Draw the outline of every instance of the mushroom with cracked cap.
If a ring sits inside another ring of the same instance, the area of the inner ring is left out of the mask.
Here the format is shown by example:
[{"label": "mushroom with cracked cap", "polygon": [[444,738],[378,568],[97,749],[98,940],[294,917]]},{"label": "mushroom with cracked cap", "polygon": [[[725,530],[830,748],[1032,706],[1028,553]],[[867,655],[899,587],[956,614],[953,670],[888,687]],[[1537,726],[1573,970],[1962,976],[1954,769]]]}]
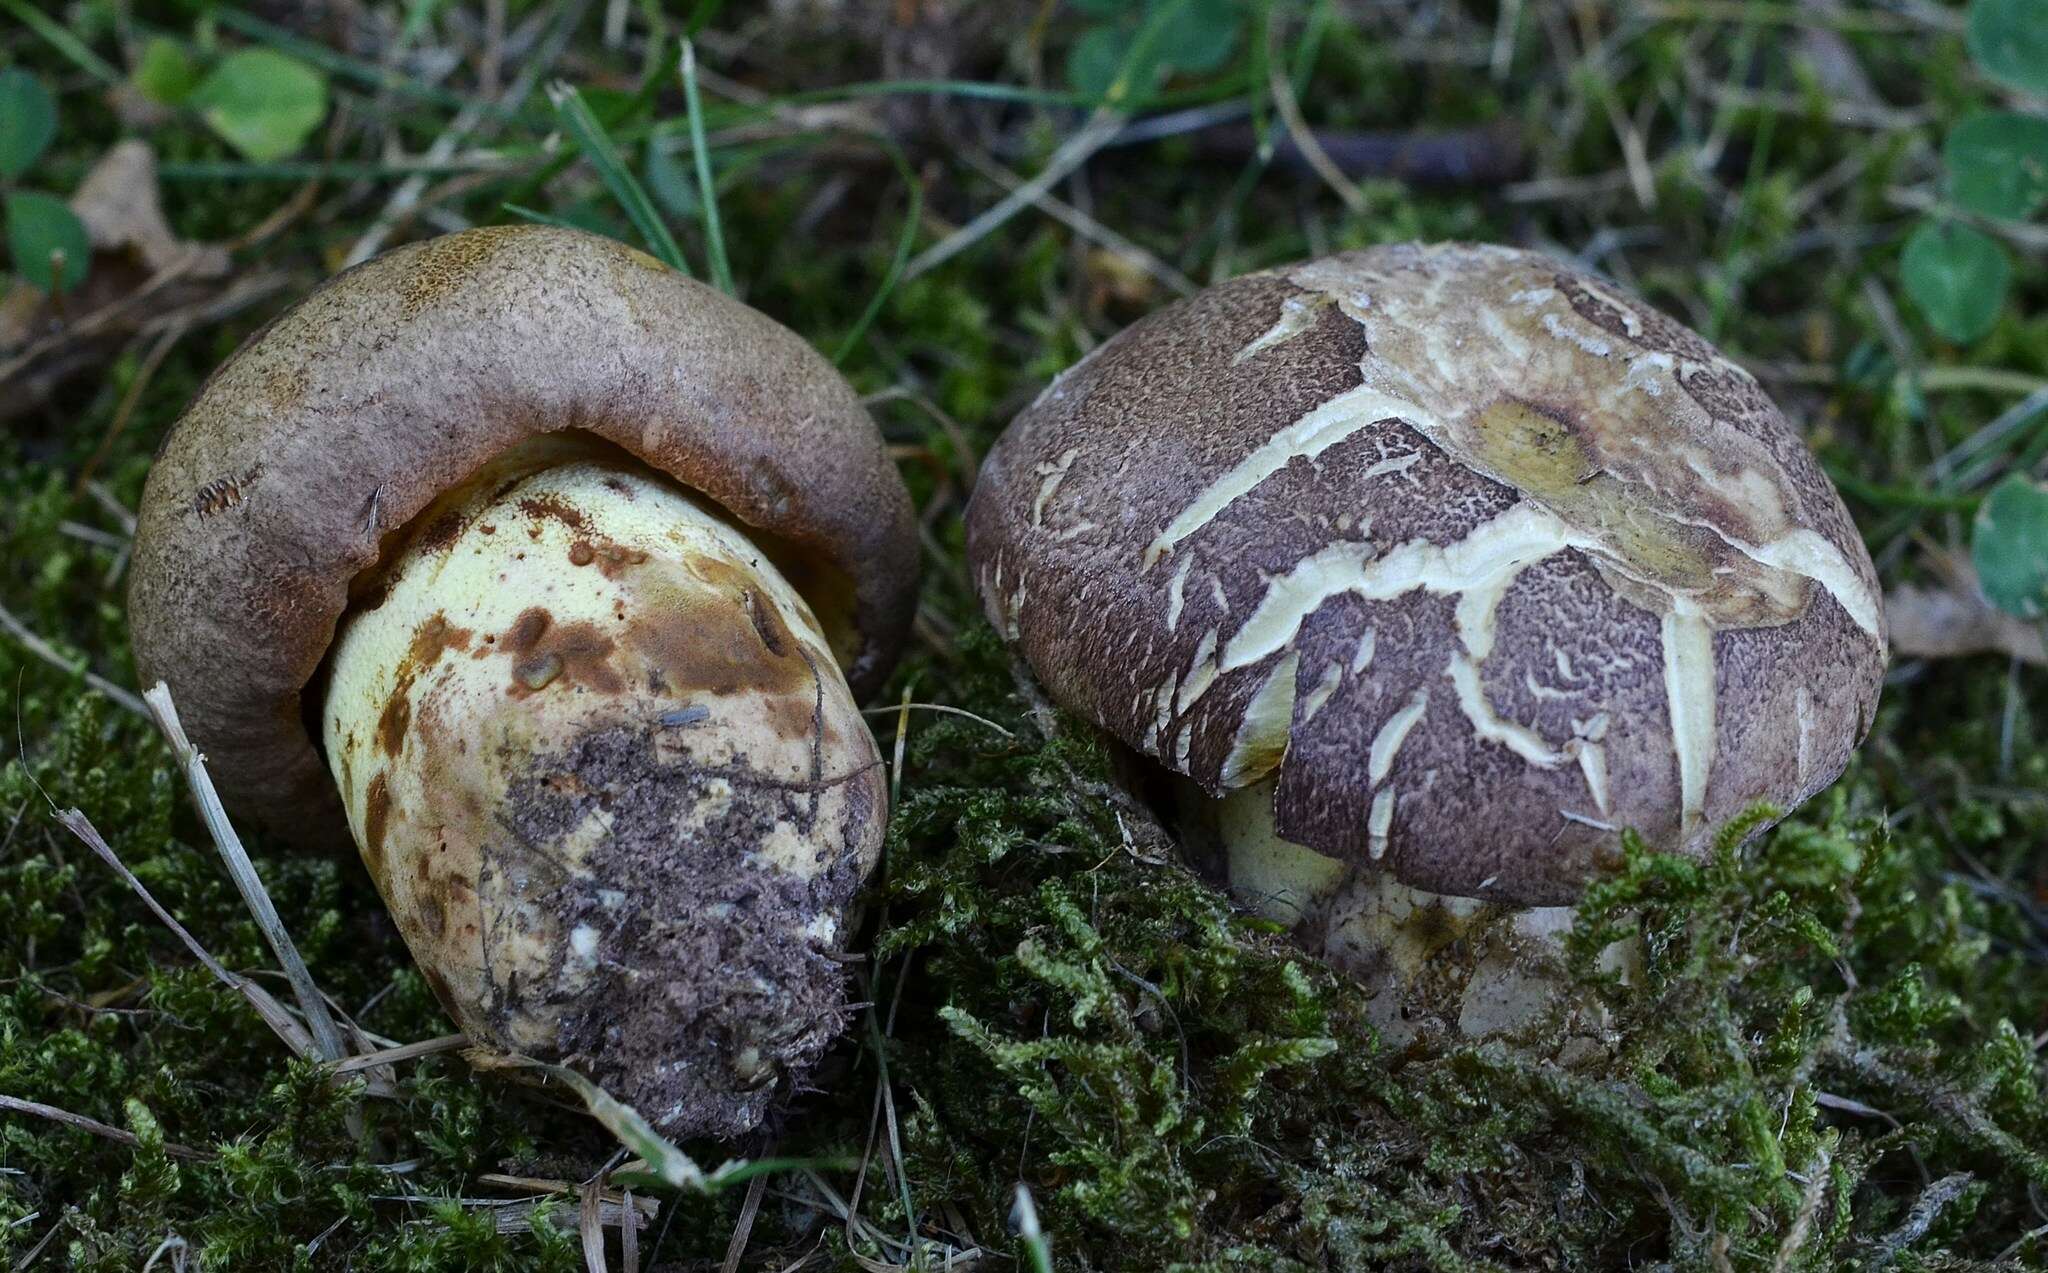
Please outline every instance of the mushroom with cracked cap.
[{"label": "mushroom with cracked cap", "polygon": [[213,375],[165,441],[143,493],[130,602],[136,660],[145,679],[167,681],[231,808],[307,846],[355,843],[428,982],[474,1042],[573,1066],[672,1134],[745,1132],[812,1066],[847,1015],[842,958],[859,888],[877,859],[886,812],[880,757],[855,703],[889,671],[908,622],[918,559],[908,497],[872,423],[843,379],[803,341],[765,316],[620,244],[576,231],[518,226],[467,231],[398,249],[335,278],[259,332]]},{"label": "mushroom with cracked cap", "polygon": [[1719,829],[1757,801],[1793,807],[1835,779],[1872,719],[1884,664],[1884,620],[1872,563],[1835,491],[1755,380],[1690,330],[1608,283],[1531,252],[1476,245],[1397,245],[1339,255],[1227,281],[1138,322],[1061,376],[1011,426],[988,457],[968,515],[969,558],[987,613],[1057,700],[1171,772],[1189,848],[1218,858],[1233,890],[1374,991],[1373,1018],[1394,1036],[1512,1034],[1556,1026],[1558,937],[1583,886],[1619,859],[1620,830],[1635,827],[1654,848],[1702,857]]}]

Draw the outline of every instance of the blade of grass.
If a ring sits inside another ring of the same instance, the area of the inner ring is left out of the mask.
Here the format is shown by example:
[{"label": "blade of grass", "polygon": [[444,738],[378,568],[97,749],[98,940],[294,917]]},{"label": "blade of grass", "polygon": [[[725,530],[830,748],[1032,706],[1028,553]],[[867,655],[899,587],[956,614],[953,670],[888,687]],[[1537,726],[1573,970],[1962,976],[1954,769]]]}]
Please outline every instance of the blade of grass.
[{"label": "blade of grass", "polygon": [[697,78],[693,41],[687,39],[682,40],[679,69],[684,92],[689,132],[700,193],[700,206],[712,283],[729,295],[737,294],[726,251],[715,182],[712,172]]},{"label": "blade of grass", "polygon": [[1034,1273],[1054,1273],[1049,1242],[1043,1232],[1029,1186],[1020,1180],[1016,1187],[1012,1217],[1020,1238],[1026,1245],[1030,1255]]},{"label": "blade of grass", "polygon": [[685,23],[683,38],[687,40],[693,39],[712,21],[716,18],[723,7],[723,0],[697,0],[688,19]]},{"label": "blade of grass", "polygon": [[1097,110],[1086,125],[1061,145],[1037,174],[956,231],[918,255],[905,267],[904,276],[915,278],[945,262],[988,235],[1083,164],[1121,128],[1127,117],[1121,112],[1105,106]]},{"label": "blade of grass", "polygon": [[655,256],[687,277],[692,274],[681,250],[648,193],[628,169],[622,154],[575,88],[562,80],[548,86],[548,95],[562,123]]},{"label": "blade of grass", "polygon": [[891,138],[877,134],[875,139],[886,151],[902,179],[907,191],[908,202],[894,255],[874,294],[855,323],[842,340],[832,356],[835,364],[842,363],[864,337],[901,280],[915,243],[923,212],[923,189],[904,152]]},{"label": "blade of grass", "polygon": [[1823,466],[1835,484],[1846,493],[1876,507],[1891,509],[1901,508],[1972,513],[1982,501],[1983,496],[1887,485],[1864,480],[1834,464],[1828,463]]},{"label": "blade of grass", "polygon": [[[861,82],[776,96],[774,104],[785,107],[833,102],[859,98],[925,94],[1029,105],[1091,107],[1100,103],[1095,95],[1076,91],[1043,89],[980,81],[940,79],[910,79]],[[1251,88],[1243,72],[1234,72],[1196,87],[1154,93],[1147,101],[1148,107],[1163,109],[1197,105],[1243,96]]]},{"label": "blade of grass", "polygon": [[167,181],[259,181],[300,182],[312,180],[382,180],[402,176],[436,176],[513,170],[539,156],[537,152],[509,149],[486,156],[438,161],[428,159],[375,162],[325,161],[289,161],[255,162],[223,160],[172,161],[158,165],[158,178]]},{"label": "blade of grass", "polygon": [[631,1188],[644,1180],[686,1192],[715,1193],[727,1185],[768,1173],[808,1168],[845,1169],[844,1160],[814,1159],[731,1159],[707,1173],[690,1156],[659,1133],[634,1107],[610,1095],[604,1088],[573,1069],[514,1054],[492,1056],[483,1066],[536,1069],[573,1089],[590,1113],[626,1147],[639,1157],[640,1162],[623,1164],[611,1177],[614,1182]]},{"label": "blade of grass", "polygon": [[[625,109],[624,117],[629,123],[615,122],[609,133],[615,143],[636,143],[652,133],[658,126],[644,118],[665,81],[665,75],[658,71],[645,76],[633,100]],[[575,148],[564,148],[516,182],[501,201],[506,209],[528,203],[579,158]],[[543,217],[534,216],[546,223],[556,223]]]},{"label": "blade of grass", "polygon": [[0,0],[0,6],[48,43],[62,55],[88,73],[108,84],[120,84],[124,77],[117,69],[100,57],[62,25],[18,0]]},{"label": "blade of grass", "polygon": [[[238,34],[284,52],[339,77],[372,88],[453,109],[471,105],[471,99],[450,90],[414,82],[398,72],[345,54],[230,6],[217,6],[213,11],[214,21]],[[485,111],[502,119],[516,118],[522,111],[491,102],[485,105]]]},{"label": "blade of grass", "polygon": [[504,212],[534,223],[565,229],[583,229],[568,220],[522,205],[511,203],[505,203],[500,205]]},{"label": "blade of grass", "polygon": [[[423,158],[436,162],[450,159],[491,110],[528,101],[537,85],[564,52],[591,0],[565,0],[544,12],[551,24],[539,46],[496,102],[480,96],[464,105],[429,146]],[[402,182],[386,201],[383,209],[357,239],[345,257],[345,264],[358,264],[381,251],[383,244],[414,211],[429,189],[425,175],[415,174]]]}]

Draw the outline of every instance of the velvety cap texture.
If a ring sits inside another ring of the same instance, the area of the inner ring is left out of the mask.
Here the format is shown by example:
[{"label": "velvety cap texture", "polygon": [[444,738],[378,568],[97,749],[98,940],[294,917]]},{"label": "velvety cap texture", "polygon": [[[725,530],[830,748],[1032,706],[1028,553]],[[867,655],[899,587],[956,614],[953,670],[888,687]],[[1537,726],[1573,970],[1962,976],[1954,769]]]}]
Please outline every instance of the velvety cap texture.
[{"label": "velvety cap texture", "polygon": [[874,688],[891,667],[913,611],[918,552],[909,499],[876,429],[845,380],[802,339],[762,314],[617,242],[569,229],[514,225],[463,232],[400,248],[336,277],[256,334],[212,376],[161,447],[140,507],[130,600],[135,655],[144,683],[167,680],[231,807],[305,842],[346,844],[348,827],[307,728],[302,696],[316,676],[356,580],[377,564],[387,537],[491,458],[536,435],[576,430],[601,438],[706,497],[767,542],[824,619],[856,694]]},{"label": "velvety cap texture", "polygon": [[1880,592],[1868,554],[1830,482],[1753,378],[1689,330],[1635,297],[1539,254],[1496,247],[1400,245],[1335,256],[1222,283],[1138,322],[1064,375],[1015,421],[988,458],[968,515],[970,564],[986,610],[1059,701],[1215,795],[1272,778],[1278,833],[1334,857],[1377,863],[1414,887],[1523,904],[1569,901],[1616,852],[1620,828],[1633,827],[1661,849],[1703,854],[1718,826],[1759,800],[1792,807],[1837,777],[1874,713],[1886,652]]}]

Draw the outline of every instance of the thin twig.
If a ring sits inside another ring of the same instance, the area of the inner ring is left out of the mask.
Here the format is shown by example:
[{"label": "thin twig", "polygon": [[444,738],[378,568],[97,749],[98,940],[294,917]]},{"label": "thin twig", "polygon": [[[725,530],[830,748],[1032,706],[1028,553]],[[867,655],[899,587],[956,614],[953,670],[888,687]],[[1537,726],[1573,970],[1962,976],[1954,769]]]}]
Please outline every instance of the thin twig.
[{"label": "thin twig", "polygon": [[896,705],[887,705],[863,709],[863,715],[886,715],[897,712],[907,712],[911,710],[926,710],[961,716],[975,721],[995,731],[1006,738],[1014,738],[1014,734],[1002,726],[970,711],[949,705],[932,703],[904,702]]},{"label": "thin twig", "polygon": [[601,1204],[603,1200],[600,1180],[593,1179],[582,1185],[578,1211],[578,1226],[587,1273],[607,1273]]},{"label": "thin twig", "polygon": [[203,256],[202,245],[189,244],[186,251],[157,271],[133,290],[61,327],[30,345],[0,366],[0,385],[4,385],[49,352],[95,335],[132,310],[141,308],[150,298],[191,271]]},{"label": "thin twig", "polygon": [[326,1003],[268,895],[226,813],[205,766],[204,757],[190,741],[182,727],[168,686],[160,681],[143,695],[149,712],[171,748],[187,780],[202,817],[240,893],[281,964],[308,1025],[319,1057],[330,1062],[342,1060],[348,1053]]},{"label": "thin twig", "polygon": [[[588,7],[589,0],[573,0],[561,12],[546,44],[526,65],[507,91],[496,99],[482,95],[463,107],[421,157],[428,163],[444,164],[486,115],[502,116],[526,100],[559,56]],[[419,201],[429,182],[429,174],[417,172],[398,187],[371,225],[354,243],[344,260],[345,267],[358,264],[377,254]]]},{"label": "thin twig", "polygon": [[1086,162],[1121,129],[1126,119],[1124,113],[1104,107],[1097,110],[1086,125],[1058,148],[1042,170],[971,221],[913,259],[902,273],[905,280],[915,278],[948,260],[986,236]]},{"label": "thin twig", "polygon": [[[31,654],[68,673],[81,673],[79,666],[30,629],[10,611],[0,605],[0,625]],[[82,670],[82,678],[91,687],[118,705],[141,716],[148,714],[142,699],[123,687],[89,670]]]},{"label": "thin twig", "polygon": [[[135,1148],[141,1147],[142,1141],[135,1133],[49,1105],[0,1094],[0,1110],[37,1117],[60,1123]],[[218,1156],[214,1153],[163,1141],[160,1147],[168,1156],[193,1161],[214,1161]]]},{"label": "thin twig", "polygon": [[40,1240],[12,1266],[13,1273],[20,1273],[33,1265],[49,1245],[67,1226],[72,1210],[68,1209],[45,1232]]},{"label": "thin twig", "polygon": [[721,1268],[721,1273],[736,1273],[747,1248],[767,1183],[767,1176],[757,1176],[751,1181],[739,1216],[730,1239]]},{"label": "thin twig", "polygon": [[268,991],[252,980],[227,970],[161,905],[134,874],[121,861],[83,812],[75,808],[56,813],[57,821],[92,850],[121,877],[155,915],[215,978],[244,996],[261,1017],[296,1056],[305,1057],[313,1053],[312,1039],[305,1029]]},{"label": "thin twig", "polygon": [[459,1049],[469,1045],[467,1035],[452,1034],[402,1045],[375,1052],[348,1057],[333,1065],[331,1073],[341,1075],[376,1066],[393,1064]]},{"label": "thin twig", "polygon": [[[1082,236],[1136,263],[1147,273],[1181,296],[1189,296],[1201,289],[1183,273],[1144,248],[1080,210],[1048,193],[1041,192],[1032,201],[1034,207]],[[984,176],[1012,192],[1026,185],[1022,178],[976,152],[964,151],[962,156]]]},{"label": "thin twig", "polygon": [[1367,201],[1357,185],[1347,177],[1326,152],[1303,116],[1292,84],[1283,67],[1277,61],[1270,70],[1269,85],[1271,98],[1289,135],[1304,160],[1320,179],[1336,193],[1352,212],[1363,212],[1367,206]]},{"label": "thin twig", "polygon": [[125,430],[141,398],[167,355],[189,329],[188,323],[180,321],[162,331],[145,354],[130,385],[118,405],[107,430],[94,450],[81,467],[73,488],[74,500],[81,493],[111,452],[113,445]]}]

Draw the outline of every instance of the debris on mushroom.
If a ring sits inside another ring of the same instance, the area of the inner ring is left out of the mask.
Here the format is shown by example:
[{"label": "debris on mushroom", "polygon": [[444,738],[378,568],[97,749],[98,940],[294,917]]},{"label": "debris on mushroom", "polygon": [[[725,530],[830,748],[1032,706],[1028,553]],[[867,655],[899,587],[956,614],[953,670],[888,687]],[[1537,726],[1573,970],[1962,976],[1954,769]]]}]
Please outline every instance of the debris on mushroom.
[{"label": "debris on mushroom", "polygon": [[1174,775],[1184,836],[1198,859],[1213,854],[1234,892],[1375,990],[1376,1018],[1393,1033],[1514,1034],[1535,1028],[1559,976],[1557,939],[1583,886],[1617,862],[1624,827],[1664,850],[1701,857],[1721,827],[1760,800],[1788,810],[1833,781],[1872,720],[1884,664],[1886,628],[1874,568],[1837,494],[1755,380],[1688,329],[1613,286],[1536,254],[1498,247],[1402,245],[1340,255],[1224,282],[1135,324],[1062,376],[1015,421],[988,458],[968,515],[970,561],[987,611],[1053,695]]},{"label": "debris on mushroom", "polygon": [[400,249],[336,278],[262,331],[214,375],[166,441],[143,496],[130,608],[143,675],[170,683],[231,807],[310,847],[354,842],[427,980],[472,1041],[577,1068],[672,1135],[734,1135],[756,1126],[811,1068],[847,1017],[844,961],[861,885],[877,860],[887,810],[879,753],[855,705],[892,663],[908,617],[917,557],[907,495],[853,392],[817,354],[769,319],[614,242],[557,228],[517,227],[466,232]]}]

